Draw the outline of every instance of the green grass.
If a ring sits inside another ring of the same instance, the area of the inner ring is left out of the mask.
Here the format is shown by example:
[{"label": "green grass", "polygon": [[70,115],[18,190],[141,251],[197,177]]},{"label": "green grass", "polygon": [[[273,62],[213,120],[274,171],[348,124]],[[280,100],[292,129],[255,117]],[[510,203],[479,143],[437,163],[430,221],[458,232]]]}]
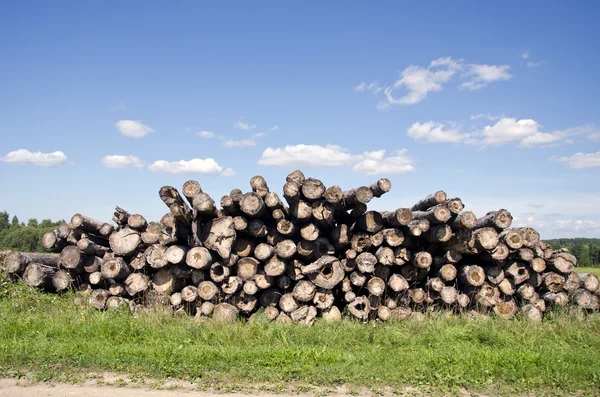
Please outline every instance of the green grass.
[{"label": "green grass", "polygon": [[531,391],[552,393],[596,393],[600,385],[600,315],[578,316],[573,315],[555,316],[539,325],[522,319],[511,320],[454,318],[446,319],[439,315],[420,321],[409,321],[375,326],[350,322],[331,325],[318,322],[312,327],[256,323],[242,323],[224,326],[197,322],[188,317],[174,317],[164,314],[146,314],[133,319],[128,311],[102,312],[76,306],[70,293],[62,296],[45,294],[0,279],[0,376],[11,376],[28,372],[36,379],[61,380],[83,373],[108,371],[128,374],[132,378],[178,378],[206,384],[227,386],[266,382],[271,385],[295,384],[300,386],[396,387],[417,386],[442,393],[464,387],[474,390],[510,390],[506,393]]},{"label": "green grass", "polygon": [[575,270],[578,273],[593,273],[600,277],[600,267],[576,267]]}]

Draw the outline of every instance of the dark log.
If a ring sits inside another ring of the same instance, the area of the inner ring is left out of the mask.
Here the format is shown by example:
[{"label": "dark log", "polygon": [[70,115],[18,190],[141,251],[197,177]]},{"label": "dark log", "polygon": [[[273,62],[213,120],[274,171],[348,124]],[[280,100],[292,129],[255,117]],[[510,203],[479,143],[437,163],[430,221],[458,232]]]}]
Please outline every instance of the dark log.
[{"label": "dark log", "polygon": [[223,211],[226,215],[233,216],[239,215],[240,212],[239,207],[232,197],[228,195],[223,195],[220,201],[221,208],[222,206]]},{"label": "dark log", "polygon": [[4,270],[10,274],[21,274],[29,264],[34,263],[45,265],[53,267],[57,267],[59,262],[59,254],[41,254],[17,252],[11,252],[4,258]]},{"label": "dark log", "polygon": [[75,246],[66,246],[62,251],[59,256],[58,262],[62,267],[76,271],[82,272],[86,264],[87,256],[82,253],[80,249]]},{"label": "dark log", "polygon": [[357,221],[356,226],[361,230],[365,231],[369,233],[376,233],[383,229],[384,224],[382,216],[379,212],[375,211],[368,211],[362,215]]},{"label": "dark log", "polygon": [[30,286],[43,288],[50,289],[54,288],[52,283],[53,277],[57,271],[56,267],[46,265],[38,263],[30,263],[25,269],[23,273],[23,279],[24,283]]},{"label": "dark log", "polygon": [[432,207],[425,211],[413,211],[412,214],[414,219],[418,220],[422,219],[426,219],[432,224],[438,224],[447,222],[451,217],[452,214],[448,208],[443,204],[439,204],[433,207]]},{"label": "dark log", "polygon": [[391,182],[386,178],[382,178],[377,181],[377,182],[373,184],[368,186],[368,187],[371,191],[373,195],[373,197],[379,198],[380,197],[391,190],[392,186]]},{"label": "dark log", "polygon": [[475,228],[491,227],[499,231],[501,231],[509,227],[512,223],[513,218],[509,211],[504,209],[500,209],[500,210],[488,212],[484,217],[478,219]]},{"label": "dark log", "polygon": [[413,211],[424,211],[432,207],[445,202],[447,198],[446,192],[440,190],[435,193],[429,195],[424,198],[415,204],[411,209]]},{"label": "dark log", "polygon": [[333,205],[323,201],[319,200],[312,203],[312,217],[317,224],[324,228],[329,228],[334,225],[335,215],[335,211]]},{"label": "dark log", "polygon": [[411,254],[409,250],[407,248],[403,247],[397,247],[394,251],[394,257],[395,255],[394,264],[400,266],[401,266],[407,263],[411,258]]},{"label": "dark log", "polygon": [[283,187],[283,195],[286,200],[290,206],[290,207],[298,201],[300,197],[301,184],[292,181],[288,181]]},{"label": "dark log", "polygon": [[487,280],[490,284],[496,285],[503,281],[505,276],[504,274],[504,270],[499,266],[488,266],[485,268],[485,272]]},{"label": "dark log", "polygon": [[[452,230],[450,226],[445,224],[437,225],[430,228],[428,232],[426,233],[426,237],[428,241],[434,243],[447,242],[452,238],[453,234]],[[507,254],[508,256],[508,251]]]},{"label": "dark log", "polygon": [[109,237],[114,230],[114,227],[106,223],[98,221],[94,219],[81,214],[75,214],[71,219],[70,226],[73,228],[92,233],[100,236]]},{"label": "dark log", "polygon": [[480,266],[474,265],[468,265],[462,267],[459,272],[461,282],[469,286],[478,287],[483,285],[485,281],[485,274],[484,270]]},{"label": "dark log", "polygon": [[210,266],[209,273],[211,280],[217,283],[221,283],[230,276],[231,272],[230,268],[226,267],[220,262],[215,262]]},{"label": "dark log", "polygon": [[301,190],[303,197],[310,201],[318,200],[324,195],[326,188],[320,180],[312,178],[306,178],[302,183]]},{"label": "dark log", "polygon": [[232,248],[235,253],[241,258],[250,256],[253,252],[253,244],[251,240],[243,238],[238,238],[234,243]]},{"label": "dark log", "polygon": [[335,248],[340,249],[348,245],[352,238],[351,226],[341,223],[343,224],[337,224],[332,231],[330,237],[331,241]]},{"label": "dark log", "polygon": [[91,240],[86,237],[82,237],[77,243],[77,248],[83,253],[88,255],[92,255],[102,257],[108,252],[109,252],[109,248],[95,243]]},{"label": "dark log", "polygon": [[122,208],[116,205],[114,214],[112,218],[112,219],[117,225],[122,226],[126,226],[127,224],[128,218],[130,214],[125,210]]}]

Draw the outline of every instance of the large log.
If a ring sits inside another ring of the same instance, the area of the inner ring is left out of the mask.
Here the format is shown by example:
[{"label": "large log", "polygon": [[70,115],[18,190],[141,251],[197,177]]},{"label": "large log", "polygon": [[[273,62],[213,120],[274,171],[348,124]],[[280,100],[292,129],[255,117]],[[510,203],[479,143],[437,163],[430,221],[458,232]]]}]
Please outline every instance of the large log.
[{"label": "large log", "polygon": [[206,248],[213,250],[216,252],[224,259],[230,256],[233,243],[236,237],[236,233],[233,224],[233,218],[229,216],[225,216],[220,218],[211,220],[205,225],[202,240]]},{"label": "large log", "polygon": [[70,226],[73,228],[78,229],[92,233],[101,236],[108,237],[114,231],[114,227],[104,222],[99,221],[81,214],[77,213],[71,219]]},{"label": "large log", "polygon": [[448,208],[448,207],[443,204],[439,204],[424,211],[413,211],[412,214],[414,219],[426,219],[432,224],[438,224],[447,222],[451,218],[452,214]]},{"label": "large log", "polygon": [[417,202],[411,209],[413,211],[424,211],[432,207],[445,202],[447,198],[446,192],[440,190],[435,193],[429,195]]},{"label": "large log", "polygon": [[23,279],[24,283],[30,286],[44,288],[48,289],[52,289],[53,287],[52,279],[56,272],[56,267],[41,264],[37,263],[30,263],[26,268],[23,274]]},{"label": "large log", "polygon": [[478,219],[475,227],[478,228],[488,227],[492,227],[499,231],[501,231],[509,227],[512,223],[513,217],[506,209],[501,209],[496,211],[491,211],[481,218]]},{"label": "large log", "polygon": [[43,254],[19,252],[13,251],[8,254],[4,260],[4,268],[7,273],[12,274],[21,274],[29,264],[34,263],[53,267],[57,267],[59,262],[59,254]]},{"label": "large log", "polygon": [[124,256],[129,256],[135,253],[139,246],[141,242],[141,238],[140,233],[128,227],[125,227],[111,234],[109,239],[110,247],[115,255]]}]

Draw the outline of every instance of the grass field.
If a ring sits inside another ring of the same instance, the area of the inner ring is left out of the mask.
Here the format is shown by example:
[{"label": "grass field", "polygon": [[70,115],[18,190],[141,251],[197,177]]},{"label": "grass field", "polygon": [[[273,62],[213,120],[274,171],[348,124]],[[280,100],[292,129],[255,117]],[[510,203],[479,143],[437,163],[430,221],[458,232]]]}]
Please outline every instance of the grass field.
[{"label": "grass field", "polygon": [[562,394],[578,392],[585,396],[597,392],[600,385],[600,315],[580,316],[569,314],[555,316],[540,324],[519,320],[447,318],[434,315],[423,321],[409,321],[375,326],[348,322],[332,325],[317,322],[313,327],[292,326],[258,323],[242,323],[224,326],[197,322],[190,318],[153,313],[132,318],[128,311],[102,312],[77,306],[71,294],[60,296],[46,294],[2,280],[0,288],[0,375],[5,377],[28,373],[38,380],[77,380],[84,373],[94,371],[111,371],[128,374],[134,378],[148,377],[156,379],[179,378],[230,390],[236,386],[264,381],[275,386],[292,383],[301,387],[341,385],[396,388],[410,385],[441,393],[450,393],[463,386],[471,390],[493,390],[495,395],[531,391]]},{"label": "grass field", "polygon": [[600,277],[600,267],[576,267],[575,270],[576,272],[581,273],[586,273],[590,272],[595,274]]}]

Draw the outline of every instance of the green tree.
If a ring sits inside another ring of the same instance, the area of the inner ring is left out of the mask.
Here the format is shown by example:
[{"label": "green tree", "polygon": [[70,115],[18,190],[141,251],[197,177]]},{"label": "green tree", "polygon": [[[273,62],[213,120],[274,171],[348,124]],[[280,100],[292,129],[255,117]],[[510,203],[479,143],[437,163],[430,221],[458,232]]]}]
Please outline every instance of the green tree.
[{"label": "green tree", "polygon": [[17,216],[15,215],[14,215],[11,222],[11,227],[15,227],[19,226],[19,220]]},{"label": "green tree", "polygon": [[0,230],[5,230],[9,228],[10,226],[9,218],[9,214],[5,211],[4,211],[0,213]]},{"label": "green tree", "polygon": [[32,227],[38,227],[38,222],[36,218],[30,218],[28,221],[27,226]]}]

